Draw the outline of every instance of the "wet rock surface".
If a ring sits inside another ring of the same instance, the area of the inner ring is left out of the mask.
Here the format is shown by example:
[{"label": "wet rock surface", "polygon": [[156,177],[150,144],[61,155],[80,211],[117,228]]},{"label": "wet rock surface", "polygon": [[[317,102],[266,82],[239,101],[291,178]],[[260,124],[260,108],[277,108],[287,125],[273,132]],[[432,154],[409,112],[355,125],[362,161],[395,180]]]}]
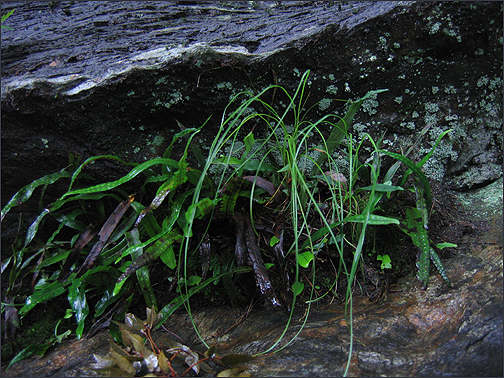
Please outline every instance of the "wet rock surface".
[{"label": "wet rock surface", "polygon": [[[464,252],[444,263],[454,287],[449,290],[437,274],[431,274],[429,289],[422,291],[414,275],[401,279],[390,291],[384,300],[371,304],[367,298],[355,297],[353,313],[353,351],[348,376],[503,376],[503,296],[502,263],[503,259],[502,194],[502,179],[490,190],[500,190],[500,207],[496,208],[476,201],[466,203],[466,209],[475,214],[488,213],[486,228],[466,235],[462,245]],[[290,325],[282,340],[272,350],[278,349],[295,337],[294,342],[276,353],[265,353],[242,367],[253,376],[340,376],[344,373],[348,356],[350,337],[344,304],[336,302],[317,309],[315,305],[306,320],[303,311],[295,311]],[[193,318],[203,339],[210,345],[216,345],[219,353],[245,353],[252,354],[264,352],[274,345],[282,333],[289,317],[286,313],[270,310],[253,311],[248,315],[245,309],[231,308],[216,308],[193,311]],[[89,368],[94,361],[92,354],[105,355],[108,351],[108,332],[102,332],[89,340],[67,341],[56,347],[43,358],[35,358],[16,364],[7,372],[1,372],[6,376],[96,376],[96,372]],[[194,331],[188,313],[179,312],[173,315],[163,326],[181,337],[191,348],[202,351],[206,349]],[[153,335],[158,346],[166,345],[167,332],[160,330]],[[482,216],[473,216],[470,221],[477,222],[482,220]],[[476,197],[485,193],[485,188],[473,193]]]}]

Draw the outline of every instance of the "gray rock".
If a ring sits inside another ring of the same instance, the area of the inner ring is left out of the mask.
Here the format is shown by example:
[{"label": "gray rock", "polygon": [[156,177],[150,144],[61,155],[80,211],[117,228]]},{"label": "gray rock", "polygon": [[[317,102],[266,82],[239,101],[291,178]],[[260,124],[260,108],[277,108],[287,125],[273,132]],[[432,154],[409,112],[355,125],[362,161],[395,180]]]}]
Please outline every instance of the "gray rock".
[{"label": "gray rock", "polygon": [[[424,168],[427,174],[453,189],[465,190],[492,182],[502,175],[502,11],[500,3],[390,2],[313,3],[309,2],[256,3],[240,2],[229,5],[159,2],[3,2],[2,11],[16,10],[6,22],[13,29],[2,32],[2,204],[6,203],[17,190],[42,175],[56,171],[67,165],[69,151],[85,157],[100,154],[115,154],[135,162],[160,154],[178,129],[174,119],[189,127],[198,127],[213,115],[201,135],[202,141],[207,142],[231,96],[245,90],[256,92],[273,83],[272,69],[280,84],[292,91],[305,69],[311,69],[309,105],[319,102],[312,117],[319,117],[328,112],[343,112],[342,103],[334,99],[355,99],[374,89],[389,88],[376,100],[367,102],[357,117],[353,132],[359,137],[368,132],[375,137],[384,134],[387,148],[397,149],[408,144],[425,125],[433,125],[417,156],[424,156],[442,130],[453,129]],[[94,168],[99,179],[111,176],[110,168]],[[119,174],[124,167],[114,166]]]}]

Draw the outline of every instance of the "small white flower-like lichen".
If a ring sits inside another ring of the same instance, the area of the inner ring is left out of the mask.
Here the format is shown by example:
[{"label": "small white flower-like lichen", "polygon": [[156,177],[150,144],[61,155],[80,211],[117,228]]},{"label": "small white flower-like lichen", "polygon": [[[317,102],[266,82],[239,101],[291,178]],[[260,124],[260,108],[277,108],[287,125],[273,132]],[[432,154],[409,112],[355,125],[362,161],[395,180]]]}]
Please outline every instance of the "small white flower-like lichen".
[{"label": "small white flower-like lichen", "polygon": [[455,94],[457,93],[457,89],[452,85],[450,85],[445,88],[444,87],[444,92],[448,94]]},{"label": "small white flower-like lichen", "polygon": [[338,89],[335,85],[330,85],[326,88],[326,92],[334,95],[337,95]]},{"label": "small white flower-like lichen", "polygon": [[326,111],[330,106],[333,100],[325,98],[320,101],[319,100],[318,106],[321,112],[322,111]]},{"label": "small white flower-like lichen", "polygon": [[431,35],[437,33],[439,31],[441,24],[440,22],[436,22],[436,23],[432,25],[429,31],[429,35],[430,33]]},{"label": "small white flower-like lichen", "polygon": [[363,111],[369,114],[369,115],[373,115],[377,113],[377,108],[379,104],[377,100],[376,101],[377,96],[377,93],[375,93],[367,99],[363,101],[362,106]]},{"label": "small white flower-like lichen", "polygon": [[477,84],[478,87],[481,87],[488,84],[489,80],[490,79],[486,76],[481,77],[478,81]]},{"label": "small white flower-like lichen", "polygon": [[429,113],[435,113],[440,110],[438,104],[434,103],[425,103],[424,106],[425,106],[425,110]]}]

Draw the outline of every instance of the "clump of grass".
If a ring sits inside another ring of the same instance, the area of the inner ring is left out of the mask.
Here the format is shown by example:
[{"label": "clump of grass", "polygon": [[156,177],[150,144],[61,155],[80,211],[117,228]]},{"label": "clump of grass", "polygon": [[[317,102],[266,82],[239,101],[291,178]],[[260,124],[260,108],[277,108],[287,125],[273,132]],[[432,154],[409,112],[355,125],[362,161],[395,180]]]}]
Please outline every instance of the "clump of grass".
[{"label": "clump of grass", "polygon": [[[362,140],[355,140],[351,128],[354,116],[366,99],[375,97],[384,90],[370,91],[363,97],[350,103],[344,118],[331,114],[312,121],[307,104],[306,87],[309,75],[307,70],[293,94],[276,84],[257,94],[245,92],[236,95],[226,108],[206,158],[193,140],[201,128],[185,128],[175,136],[163,155],[140,164],[126,162],[115,156],[97,156],[36,180],[20,190],[2,210],[2,219],[12,208],[29,200],[36,188],[51,185],[60,180],[69,180],[69,187],[56,201],[46,206],[28,229],[25,238],[13,245],[13,253],[2,262],[2,272],[9,270],[9,281],[2,310],[8,322],[14,326],[18,317],[23,318],[38,305],[65,295],[76,323],[75,336],[81,338],[91,315],[99,319],[89,332],[94,333],[123,303],[130,303],[138,290],[142,293],[146,305],[159,315],[158,325],[163,324],[174,311],[182,306],[191,314],[190,298],[223,282],[228,295],[235,300],[243,299],[243,295],[231,279],[238,274],[253,273],[259,290],[274,305],[290,311],[289,321],[279,339],[263,353],[285,349],[294,339],[281,343],[291,322],[294,308],[301,297],[308,314],[312,305],[328,294],[338,281],[346,280],[345,303],[348,310],[348,324],[352,334],[352,289],[361,263],[369,227],[394,224],[407,234],[419,249],[418,279],[427,287],[431,259],[449,286],[449,280],[427,234],[428,212],[432,199],[429,183],[421,168],[446,132],[441,135],[432,150],[417,164],[406,157],[413,147],[403,154],[386,151],[367,133]],[[80,186],[86,165],[109,158],[133,167],[128,174],[114,181],[88,186]],[[215,223],[234,224],[236,235],[236,256],[221,256],[219,261],[212,260],[209,243]],[[322,249],[334,251],[338,261],[335,278],[324,294],[315,291],[317,255]],[[171,281],[171,301],[160,309],[152,285],[149,264],[158,259],[163,263]],[[410,180],[416,195],[416,207],[407,210],[405,219],[384,215],[381,205],[408,187]],[[258,213],[275,223],[268,236],[273,258],[265,262],[255,238]],[[146,206],[136,200],[137,194],[125,192],[123,187],[137,177],[144,177],[138,192],[153,199]],[[269,90],[287,98],[287,107],[280,112],[262,99]],[[34,283],[33,290],[22,303],[18,303],[20,283],[30,274]],[[49,238],[42,241],[38,232],[50,217],[58,225]],[[184,152],[179,160],[172,159],[172,149],[181,141]],[[347,160],[347,172],[340,172],[335,153]],[[191,167],[188,162],[189,153],[200,163],[200,169]],[[386,155],[397,162],[385,170],[383,160]],[[61,230],[74,229],[71,238]],[[364,144],[371,146],[371,153],[364,152]],[[401,163],[407,170],[398,175]],[[270,272],[275,272],[276,280],[270,278]],[[331,131],[329,137],[324,136],[327,129]],[[29,357],[29,349],[21,357]]]}]

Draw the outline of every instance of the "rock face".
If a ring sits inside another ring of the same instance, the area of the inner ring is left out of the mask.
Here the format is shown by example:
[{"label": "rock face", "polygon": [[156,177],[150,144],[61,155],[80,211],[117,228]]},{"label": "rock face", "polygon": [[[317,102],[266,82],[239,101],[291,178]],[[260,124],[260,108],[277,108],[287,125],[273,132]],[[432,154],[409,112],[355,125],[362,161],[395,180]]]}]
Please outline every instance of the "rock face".
[{"label": "rock face", "polygon": [[[428,124],[432,127],[418,154],[423,156],[443,130],[454,129],[425,166],[426,173],[452,189],[465,190],[492,182],[502,175],[502,4],[498,2],[314,2],[236,2],[231,5],[185,2],[3,2],[2,13],[15,8],[14,14],[4,23],[13,29],[2,31],[2,206],[23,186],[41,176],[58,170],[67,165],[70,152],[86,157],[101,154],[115,154],[134,162],[161,153],[177,130],[175,118],[187,127],[199,127],[211,116],[200,137],[207,143],[230,97],[244,90],[257,92],[276,81],[292,91],[304,70],[311,69],[309,106],[319,101],[312,116],[319,117],[329,112],[343,113],[340,99],[355,99],[374,89],[389,88],[378,99],[366,102],[354,125],[354,134],[383,135],[392,149],[404,146]],[[107,166],[97,176],[102,179],[115,173]],[[278,97],[275,106],[280,107],[282,98]]]}]

